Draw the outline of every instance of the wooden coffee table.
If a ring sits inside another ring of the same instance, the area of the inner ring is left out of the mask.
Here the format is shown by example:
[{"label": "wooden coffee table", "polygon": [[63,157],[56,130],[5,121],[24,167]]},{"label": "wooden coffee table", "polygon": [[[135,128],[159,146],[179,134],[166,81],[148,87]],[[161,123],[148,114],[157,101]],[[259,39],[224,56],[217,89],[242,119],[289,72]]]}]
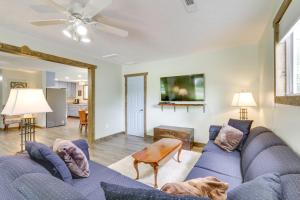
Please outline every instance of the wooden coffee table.
[{"label": "wooden coffee table", "polygon": [[159,163],[171,154],[177,151],[178,152],[177,161],[180,162],[179,158],[182,148],[182,141],[175,139],[168,138],[164,138],[154,143],[142,150],[133,154],[132,156],[134,159],[134,167],[137,173],[137,178],[135,179],[139,179],[139,174],[138,165],[139,163],[143,163],[148,164],[152,166],[154,170],[154,187],[157,188],[157,179],[158,169]]}]

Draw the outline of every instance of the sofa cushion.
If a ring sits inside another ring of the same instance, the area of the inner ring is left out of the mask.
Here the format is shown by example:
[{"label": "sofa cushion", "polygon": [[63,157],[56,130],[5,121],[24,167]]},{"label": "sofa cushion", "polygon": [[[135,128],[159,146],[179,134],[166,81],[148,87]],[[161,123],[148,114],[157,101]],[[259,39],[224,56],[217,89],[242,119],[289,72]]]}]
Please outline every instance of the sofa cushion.
[{"label": "sofa cushion", "polygon": [[272,146],[259,153],[251,163],[246,171],[244,175],[244,181],[246,182],[254,179],[255,178],[264,174],[271,173],[278,173],[281,175],[292,174],[296,174],[300,173],[300,159],[297,154],[296,154],[287,146]]},{"label": "sofa cushion", "polygon": [[251,129],[249,134],[243,146],[242,151],[242,155],[243,153],[243,152],[246,148],[252,141],[255,137],[265,132],[271,132],[270,130],[264,127],[256,127],[252,129]]},{"label": "sofa cushion", "polygon": [[15,189],[9,185],[0,184],[0,192],[1,200],[26,200],[23,196],[18,193],[17,193]]},{"label": "sofa cushion", "polygon": [[86,198],[69,185],[58,179],[49,175],[37,173],[33,173],[29,174],[26,174],[16,179],[11,185],[17,192],[27,200],[53,199],[76,200],[86,200]]},{"label": "sofa cushion", "polygon": [[234,177],[241,179],[242,177],[240,164],[241,160],[240,156],[238,154],[234,154],[237,156],[227,156],[225,155],[212,152],[204,152],[200,158],[195,165],[195,167],[200,167],[202,168],[211,170],[222,174]]},{"label": "sofa cushion", "polygon": [[229,190],[230,190],[242,184],[242,179],[226,175],[218,173],[219,172],[212,171],[208,169],[198,168],[200,167],[194,167],[190,172],[187,177],[186,180],[189,180],[197,178],[202,178],[210,176],[213,176],[224,182],[228,183],[229,185]]},{"label": "sofa cushion", "polygon": [[40,143],[34,142],[26,142],[26,149],[31,159],[35,161],[44,167],[54,176],[70,184],[72,183],[72,176],[68,168],[62,159],[48,147],[45,145]]},{"label": "sofa cushion", "polygon": [[203,152],[212,152],[228,156],[240,156],[240,152],[236,150],[232,152],[228,152],[222,149],[218,146],[215,143],[214,145],[214,141],[210,140],[205,146],[203,150]]},{"label": "sofa cushion", "polygon": [[1,157],[0,160],[0,175],[1,179],[0,184],[0,193],[1,199],[10,200],[22,200],[25,198],[24,197],[15,191],[15,190],[11,185],[16,179],[26,174],[31,173],[40,173],[42,174],[51,175],[46,169],[34,161],[30,159],[28,155],[24,155],[20,156],[11,156]]},{"label": "sofa cushion", "polygon": [[246,183],[243,184],[228,192],[228,196],[227,200],[253,200],[251,199],[260,200],[280,200],[282,199],[281,186],[280,176],[277,174],[266,174]]},{"label": "sofa cushion", "polygon": [[4,182],[5,180],[9,181],[5,183],[9,183],[19,177],[27,173],[37,173],[50,174],[46,169],[34,161],[30,159],[28,155],[24,155],[20,156],[13,156],[1,157],[0,165],[0,169],[1,179],[2,177],[1,182]]},{"label": "sofa cushion", "polygon": [[277,136],[273,133],[271,132],[265,132],[257,136],[253,139],[251,143],[248,144],[246,148],[242,151],[242,163],[241,161],[242,169],[242,173],[244,174],[251,163],[258,154],[264,150],[272,146],[283,145],[285,145],[285,143]]},{"label": "sofa cushion", "polygon": [[192,196],[181,196],[170,195],[168,194],[155,189],[142,189],[126,187],[118,185],[102,182],[101,185],[102,189],[106,192],[105,193],[106,200],[122,200],[120,199],[129,200],[180,200],[210,200],[207,198],[203,198]]},{"label": "sofa cushion", "polygon": [[244,133],[243,138],[238,148],[240,150],[242,150],[242,148],[250,132],[251,127],[253,122],[252,120],[241,120],[233,119],[229,119],[228,125],[229,125],[243,132]]},{"label": "sofa cushion", "polygon": [[289,174],[280,177],[281,180],[282,194],[284,200],[295,200],[300,198],[300,174]]},{"label": "sofa cushion", "polygon": [[150,189],[151,187],[141,183],[122,175],[119,173],[109,168],[95,162],[91,161],[89,161],[90,171],[90,175],[88,178],[78,179],[73,179],[73,187],[90,200],[105,200],[104,194],[102,189],[100,189],[100,182],[106,182],[114,184],[117,184],[130,187],[139,188]]}]

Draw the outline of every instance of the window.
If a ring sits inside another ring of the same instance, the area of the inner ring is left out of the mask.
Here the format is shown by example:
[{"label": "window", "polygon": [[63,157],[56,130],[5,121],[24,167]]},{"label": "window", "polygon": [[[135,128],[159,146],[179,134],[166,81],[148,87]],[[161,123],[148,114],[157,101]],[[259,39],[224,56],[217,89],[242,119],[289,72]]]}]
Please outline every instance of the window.
[{"label": "window", "polygon": [[296,27],[278,44],[276,49],[277,57],[276,63],[277,67],[277,94],[281,96],[287,96],[300,95],[300,23],[297,23]]},{"label": "window", "polygon": [[293,82],[294,94],[300,94],[300,27],[294,32],[293,37],[293,51],[294,49],[293,56],[293,62],[294,60],[293,67],[293,74],[294,74],[293,78]]},{"label": "window", "polygon": [[298,0],[283,0],[283,1],[273,21],[274,33],[275,51],[275,103],[280,104],[292,105],[296,106],[300,106],[300,19],[300,11],[299,13],[300,1]]}]

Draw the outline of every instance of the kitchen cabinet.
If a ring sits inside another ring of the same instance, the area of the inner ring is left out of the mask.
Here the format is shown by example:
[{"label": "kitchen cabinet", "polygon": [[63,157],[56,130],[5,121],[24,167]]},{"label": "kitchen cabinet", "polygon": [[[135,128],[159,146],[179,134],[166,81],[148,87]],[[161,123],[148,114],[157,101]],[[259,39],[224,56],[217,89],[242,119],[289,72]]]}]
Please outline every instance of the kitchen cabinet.
[{"label": "kitchen cabinet", "polygon": [[82,110],[88,110],[88,105],[86,104],[68,104],[68,116],[71,117],[79,117],[79,111]]},{"label": "kitchen cabinet", "polygon": [[46,87],[48,88],[55,87],[56,83],[55,82],[55,72],[46,72]]},{"label": "kitchen cabinet", "polygon": [[59,88],[66,88],[66,92],[67,98],[76,98],[76,83],[71,82],[57,81],[56,83],[56,87]]}]

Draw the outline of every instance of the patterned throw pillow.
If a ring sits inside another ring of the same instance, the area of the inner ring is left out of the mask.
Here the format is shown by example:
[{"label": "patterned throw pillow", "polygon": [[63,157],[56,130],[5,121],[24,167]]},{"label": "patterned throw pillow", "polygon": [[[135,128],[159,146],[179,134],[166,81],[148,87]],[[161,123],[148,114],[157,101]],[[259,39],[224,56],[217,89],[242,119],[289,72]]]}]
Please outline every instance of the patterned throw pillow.
[{"label": "patterned throw pillow", "polygon": [[214,142],[217,145],[221,148],[229,152],[231,152],[235,150],[239,145],[242,140],[243,136],[243,132],[233,127],[228,125],[224,125],[220,131],[217,137]]},{"label": "patterned throw pillow", "polygon": [[89,164],[87,159],[85,155],[82,150],[75,145],[75,144],[68,140],[56,139],[53,146],[53,151],[55,151],[64,161],[71,172],[75,177],[89,177],[90,172],[89,169]]},{"label": "patterned throw pillow", "polygon": [[253,122],[253,120],[243,120],[233,119],[229,119],[228,124],[229,125],[243,132],[243,138],[238,148],[238,150],[240,150],[241,151],[245,142],[246,141],[248,136],[250,132],[251,127]]}]

